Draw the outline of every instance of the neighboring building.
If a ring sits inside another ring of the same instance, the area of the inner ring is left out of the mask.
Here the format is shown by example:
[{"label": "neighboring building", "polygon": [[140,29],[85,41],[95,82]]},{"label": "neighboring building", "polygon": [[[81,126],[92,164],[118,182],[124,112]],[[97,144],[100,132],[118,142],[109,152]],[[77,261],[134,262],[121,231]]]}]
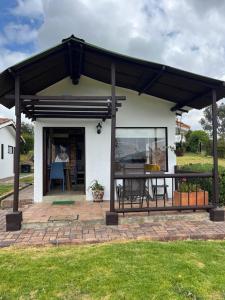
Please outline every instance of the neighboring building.
[{"label": "neighboring building", "polygon": [[0,179],[11,177],[14,175],[13,164],[14,153],[15,143],[15,124],[12,120],[5,118],[0,118]]},{"label": "neighboring building", "polygon": [[176,143],[185,142],[186,140],[185,136],[190,129],[192,127],[176,119]]}]

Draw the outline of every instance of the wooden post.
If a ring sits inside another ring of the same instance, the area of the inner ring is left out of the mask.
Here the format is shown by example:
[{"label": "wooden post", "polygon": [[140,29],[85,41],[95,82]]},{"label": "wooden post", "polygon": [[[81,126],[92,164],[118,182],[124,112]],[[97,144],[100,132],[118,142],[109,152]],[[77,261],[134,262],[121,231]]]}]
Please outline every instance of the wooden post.
[{"label": "wooden post", "polygon": [[20,144],[21,124],[21,107],[19,93],[20,95],[20,83],[19,78],[17,75],[15,78],[15,105],[16,125],[16,144],[14,158],[14,191],[13,208],[13,212],[17,212],[18,211],[19,197],[19,184],[20,164]]},{"label": "wooden post", "polygon": [[115,165],[115,148],[116,132],[115,134],[116,128],[116,94],[115,90],[116,86],[116,67],[114,62],[112,62],[111,67],[111,155],[110,176],[110,211],[106,213],[106,224],[109,225],[118,225],[118,215],[115,211],[115,185],[114,181]]},{"label": "wooden post", "polygon": [[18,212],[19,202],[19,187],[20,165],[20,148],[21,126],[21,113],[20,92],[20,80],[18,75],[15,75],[15,104],[16,126],[16,144],[14,156],[14,187],[13,208],[13,213],[7,214],[6,217],[6,230],[9,231],[13,231],[20,230],[21,226],[22,216],[22,212]]},{"label": "wooden post", "polygon": [[215,89],[213,89],[212,92],[212,121],[213,148],[213,178],[212,182],[213,192],[213,200],[212,198],[214,208],[210,211],[210,219],[213,221],[224,221],[224,210],[219,209],[219,180],[218,165],[218,161],[217,140],[217,130],[218,126],[217,115],[217,102],[216,104],[217,98],[217,94]]}]

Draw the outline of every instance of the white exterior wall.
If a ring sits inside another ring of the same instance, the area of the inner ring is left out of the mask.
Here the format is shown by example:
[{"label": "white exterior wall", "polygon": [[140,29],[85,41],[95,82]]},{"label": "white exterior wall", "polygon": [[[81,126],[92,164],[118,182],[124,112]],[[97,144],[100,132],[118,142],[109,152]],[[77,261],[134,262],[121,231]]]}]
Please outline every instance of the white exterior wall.
[{"label": "white exterior wall", "polygon": [[[15,147],[15,131],[12,127],[8,126],[1,128],[0,129],[0,179],[1,179],[14,176],[13,167],[14,155],[8,153],[8,146],[12,146]],[[4,144],[4,159],[1,159],[1,144]]]},{"label": "white exterior wall", "polygon": [[[39,119],[35,122],[34,131],[34,187],[34,200],[39,203],[42,199],[43,191],[43,146],[42,141],[43,127],[85,127],[85,133],[86,185],[87,189],[93,179],[96,179],[105,186],[105,199],[109,199],[110,183],[110,157],[111,121],[107,120],[103,124],[102,133],[97,135],[96,126],[99,120],[63,119]],[[119,96],[126,96],[127,100],[122,102],[122,106],[117,113],[117,127],[168,127],[168,146],[174,146],[175,140],[175,123],[176,119],[174,113],[170,111],[173,103],[150,96],[144,95],[138,96],[136,92],[126,89],[117,87],[115,92]],[[83,76],[80,80],[79,85],[73,85],[68,77],[63,80],[43,91],[39,94],[46,95],[51,95],[104,96],[111,95],[111,86]],[[174,153],[168,149],[168,171],[173,173],[176,162],[176,158]],[[86,190],[86,195],[87,199],[91,200],[91,195],[90,191]]]}]

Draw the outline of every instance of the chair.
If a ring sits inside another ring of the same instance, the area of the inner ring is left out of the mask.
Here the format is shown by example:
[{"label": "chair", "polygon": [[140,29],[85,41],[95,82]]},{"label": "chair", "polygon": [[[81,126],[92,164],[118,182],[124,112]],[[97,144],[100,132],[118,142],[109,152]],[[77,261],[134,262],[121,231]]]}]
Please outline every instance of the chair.
[{"label": "chair", "polygon": [[62,162],[55,162],[51,164],[50,175],[50,189],[51,191],[52,180],[62,180],[62,190],[64,193],[65,187],[65,182],[64,167],[64,163]]},{"label": "chair", "polygon": [[[153,179],[152,177],[151,181],[151,185],[152,189],[153,200],[157,200],[160,199],[165,200],[169,200],[168,197],[168,189],[167,191],[168,185],[166,183],[166,179],[164,178],[157,178]],[[151,172],[151,174],[156,174],[156,175],[161,173],[161,174],[165,172]]]},{"label": "chair", "polygon": [[[116,188],[117,196],[117,198],[119,202],[119,208],[120,208],[122,204],[123,209],[125,204],[126,206],[128,203],[131,207],[135,204],[137,204],[141,207],[143,206],[143,202],[145,199],[148,205],[150,197],[146,184],[146,179],[144,178],[126,178],[128,179],[123,179],[123,185],[119,184]],[[143,165],[141,166],[124,166],[123,173],[124,175],[139,174],[144,174],[144,169]]]}]

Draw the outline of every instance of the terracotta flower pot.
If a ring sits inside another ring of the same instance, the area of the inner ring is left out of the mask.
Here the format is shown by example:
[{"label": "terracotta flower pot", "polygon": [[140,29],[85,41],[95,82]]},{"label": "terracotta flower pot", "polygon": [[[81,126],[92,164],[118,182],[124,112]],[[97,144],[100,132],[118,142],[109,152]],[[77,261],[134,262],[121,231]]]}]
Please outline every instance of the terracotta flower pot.
[{"label": "terracotta flower pot", "polygon": [[[206,191],[197,191],[197,193],[195,192],[189,192],[189,197],[188,196],[188,192],[184,192],[174,191],[174,205],[177,206],[201,206],[208,205],[208,192]],[[188,199],[188,197],[189,198],[189,202]]]},{"label": "terracotta flower pot", "polygon": [[92,191],[93,201],[96,202],[101,202],[103,201],[104,191],[105,190],[94,190]]}]

